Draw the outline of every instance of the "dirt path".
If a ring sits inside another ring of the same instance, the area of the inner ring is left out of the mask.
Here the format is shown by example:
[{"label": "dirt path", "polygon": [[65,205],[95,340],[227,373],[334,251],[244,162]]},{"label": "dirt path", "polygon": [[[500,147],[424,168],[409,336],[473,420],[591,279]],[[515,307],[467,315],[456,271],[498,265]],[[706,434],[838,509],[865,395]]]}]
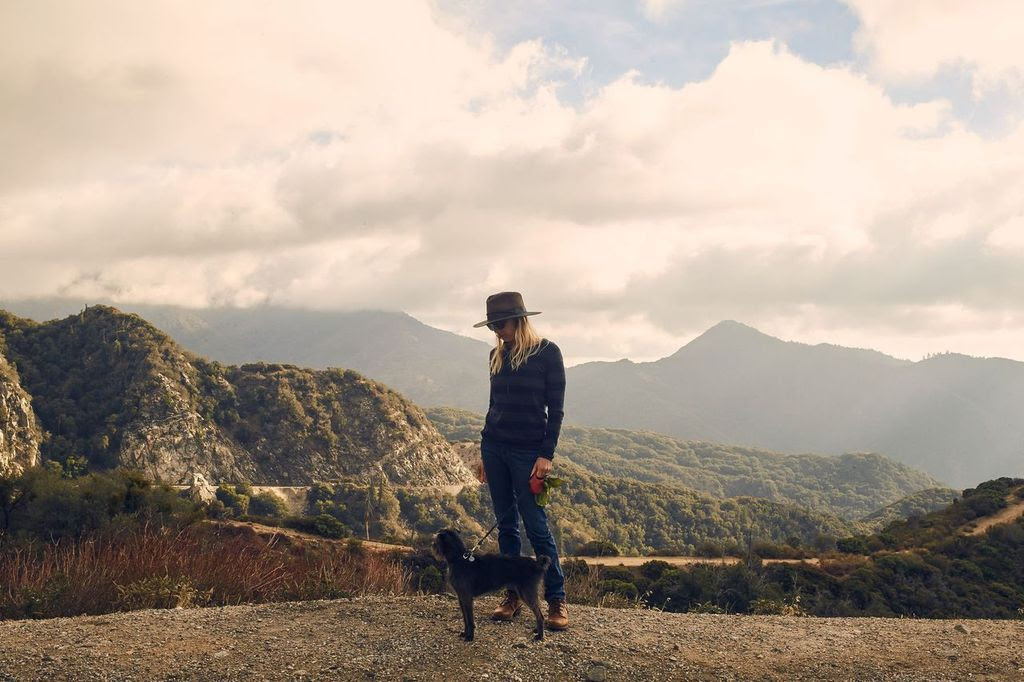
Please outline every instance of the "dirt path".
[{"label": "dirt path", "polygon": [[[238,521],[227,519],[211,522],[222,526],[243,529],[250,529],[265,540],[269,542],[276,537],[287,538],[300,543],[321,543],[344,544],[349,542],[349,538],[335,539],[330,539],[289,528],[265,525],[248,521]],[[374,550],[385,551],[412,552],[414,548],[404,545],[391,544],[354,538],[360,542],[363,547]]]},{"label": "dirt path", "polygon": [[980,535],[995,525],[1012,522],[1019,517],[1024,515],[1024,500],[1017,496],[1020,489],[1019,487],[1006,496],[1007,506],[995,514],[980,521],[971,529],[965,532],[969,535]]},{"label": "dirt path", "polygon": [[[710,564],[729,565],[740,563],[741,559],[734,557],[707,557],[685,556],[655,556],[633,557],[627,556],[605,557],[596,557],[580,556],[578,557],[566,557],[566,559],[581,559],[590,564],[616,566],[622,565],[628,567],[639,566],[650,561],[664,561],[670,564],[677,565]],[[819,558],[808,558],[804,559],[762,559],[763,564],[776,564],[780,563],[791,564],[807,563],[813,565],[820,563]]]},{"label": "dirt path", "polygon": [[[0,623],[0,680],[403,680],[427,682],[453,679],[504,680],[751,680],[1024,680],[1024,621],[938,621],[898,619],[830,619],[684,614],[571,606],[572,630],[549,634],[545,643],[534,643],[524,618],[510,624],[478,620],[477,641],[467,645],[456,636],[460,621],[455,600],[447,597],[379,598],[257,605],[189,610],[145,611],[100,616]],[[494,606],[494,598],[479,601],[480,613]]]}]

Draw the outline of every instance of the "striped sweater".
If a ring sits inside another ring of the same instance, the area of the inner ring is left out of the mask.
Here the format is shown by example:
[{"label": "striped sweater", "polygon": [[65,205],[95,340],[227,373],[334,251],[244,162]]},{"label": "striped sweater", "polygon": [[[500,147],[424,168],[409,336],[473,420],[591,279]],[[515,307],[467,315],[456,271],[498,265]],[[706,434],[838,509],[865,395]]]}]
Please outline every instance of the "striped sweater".
[{"label": "striped sweater", "polygon": [[563,405],[566,380],[562,355],[557,345],[544,339],[539,352],[531,357],[517,371],[511,369],[508,351],[504,354],[502,369],[490,377],[490,405],[481,435],[485,439],[521,447],[535,447],[539,456],[553,458],[563,418]]}]

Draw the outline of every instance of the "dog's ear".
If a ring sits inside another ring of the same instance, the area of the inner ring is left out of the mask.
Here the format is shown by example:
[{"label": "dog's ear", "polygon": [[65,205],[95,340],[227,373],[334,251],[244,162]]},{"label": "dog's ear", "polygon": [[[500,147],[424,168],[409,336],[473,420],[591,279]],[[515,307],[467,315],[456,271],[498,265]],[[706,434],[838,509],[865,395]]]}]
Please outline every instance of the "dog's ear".
[{"label": "dog's ear", "polygon": [[451,529],[447,529],[440,531],[437,535],[437,543],[440,550],[446,557],[451,557],[465,553],[465,548],[461,539],[455,531]]}]

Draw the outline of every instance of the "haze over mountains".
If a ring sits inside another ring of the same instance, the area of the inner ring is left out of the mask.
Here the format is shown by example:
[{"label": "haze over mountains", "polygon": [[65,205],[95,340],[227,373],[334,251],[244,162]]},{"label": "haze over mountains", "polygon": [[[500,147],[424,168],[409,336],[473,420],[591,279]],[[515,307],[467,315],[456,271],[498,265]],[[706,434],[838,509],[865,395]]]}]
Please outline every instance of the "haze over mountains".
[{"label": "haze over mountains", "polygon": [[[278,362],[319,369],[338,367],[352,369],[402,392],[405,396],[420,406],[444,405],[479,411],[486,410],[488,391],[486,368],[488,344],[428,326],[403,313],[382,311],[337,312],[265,306],[250,309],[228,308],[191,309],[173,306],[117,304],[118,309],[139,315],[190,350],[222,363]],[[69,316],[96,302],[64,299],[39,299],[28,301],[0,302],[0,308],[39,322]]]},{"label": "haze over mountains", "polygon": [[[836,454],[858,451],[880,452],[959,488],[1000,476],[1021,475],[1024,467],[1024,362],[946,354],[915,362],[896,359],[875,351],[781,341],[740,323],[724,321],[669,356],[655,362],[592,362],[568,368],[567,424],[648,430],[682,438],[758,447],[792,453],[813,452]],[[429,327],[402,313],[367,311],[354,313],[318,312],[276,308],[190,310],[155,306],[129,306],[191,350],[222,362],[286,362],[312,367],[347,366],[399,390],[420,406],[452,406],[482,413],[486,408],[486,343]],[[17,313],[40,320],[80,310],[78,302],[56,300],[2,304]]]},{"label": "haze over mountains", "polygon": [[647,363],[588,363],[573,368],[569,375],[572,396],[566,409],[576,423],[646,429],[681,437],[770,448],[786,452],[812,451],[837,454],[848,451],[878,451],[960,488],[1000,476],[1021,474],[1024,464],[1024,363],[1002,359],[982,359],[947,353],[917,362],[898,360],[874,351],[780,341],[736,322],[722,322],[665,359]]}]

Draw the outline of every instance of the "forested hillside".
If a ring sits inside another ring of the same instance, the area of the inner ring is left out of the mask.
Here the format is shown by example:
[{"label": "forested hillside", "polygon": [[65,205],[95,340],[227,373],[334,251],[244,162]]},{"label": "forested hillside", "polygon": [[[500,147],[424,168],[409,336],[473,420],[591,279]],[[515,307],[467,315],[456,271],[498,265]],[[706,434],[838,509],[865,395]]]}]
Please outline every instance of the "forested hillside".
[{"label": "forested hillside", "polygon": [[60,464],[68,474],[128,465],[162,482],[188,482],[195,471],[213,480],[246,481],[262,484],[290,484],[382,472],[397,483],[440,484],[466,481],[471,475],[417,407],[390,389],[349,370],[312,371],[284,365],[257,364],[232,367],[198,358],[179,347],[171,338],[137,316],[98,305],[60,321],[38,324],[0,311],[0,330],[6,342],[2,351],[16,368],[43,429],[50,434],[41,447],[43,458]]},{"label": "forested hillside", "polygon": [[820,565],[741,565],[733,567],[700,567],[689,570],[675,570],[666,565],[649,567],[646,577],[637,580],[650,592],[649,604],[669,610],[719,610],[835,616],[849,615],[942,618],[1024,618],[1024,516],[995,526],[980,535],[964,535],[963,526],[990,516],[1010,503],[1024,501],[1024,480],[1003,478],[964,491],[963,500],[926,515],[893,522],[878,533],[843,539],[837,544],[840,551],[864,555],[824,557]]},{"label": "forested hillside", "polygon": [[[558,448],[558,457],[567,459],[596,474],[634,479],[640,481],[680,485],[720,498],[747,496],[801,506],[853,520],[863,517],[910,494],[940,485],[933,478],[880,455],[860,453],[834,457],[808,454],[788,455],[763,450],[704,442],[685,441],[651,432],[564,426]],[[478,440],[483,421],[482,415],[446,408],[430,408],[426,414],[450,441]]]},{"label": "forested hillside", "polygon": [[[553,533],[563,552],[572,554],[584,544],[596,540],[610,542],[620,551],[633,554],[653,553],[692,554],[701,546],[712,544],[720,550],[744,551],[753,543],[768,542],[826,549],[833,547],[836,539],[861,531],[863,527],[829,515],[788,504],[747,497],[721,500],[679,486],[652,483],[592,474],[573,464],[564,461],[557,472],[566,484],[552,493],[549,509]],[[393,539],[408,541],[406,533],[429,534],[451,526],[481,534],[494,522],[494,513],[486,486],[467,485],[455,496],[422,489],[381,489],[376,483],[348,483],[316,488],[312,497],[315,510],[335,516],[352,532],[361,535],[365,518],[370,518],[371,530],[390,532]],[[373,500],[373,508],[366,510],[366,500]]]},{"label": "forested hillside", "polygon": [[922,516],[942,509],[961,498],[961,492],[948,488],[934,488],[917,492],[879,509],[861,519],[863,523],[876,530],[880,529],[896,521],[917,516]]}]

